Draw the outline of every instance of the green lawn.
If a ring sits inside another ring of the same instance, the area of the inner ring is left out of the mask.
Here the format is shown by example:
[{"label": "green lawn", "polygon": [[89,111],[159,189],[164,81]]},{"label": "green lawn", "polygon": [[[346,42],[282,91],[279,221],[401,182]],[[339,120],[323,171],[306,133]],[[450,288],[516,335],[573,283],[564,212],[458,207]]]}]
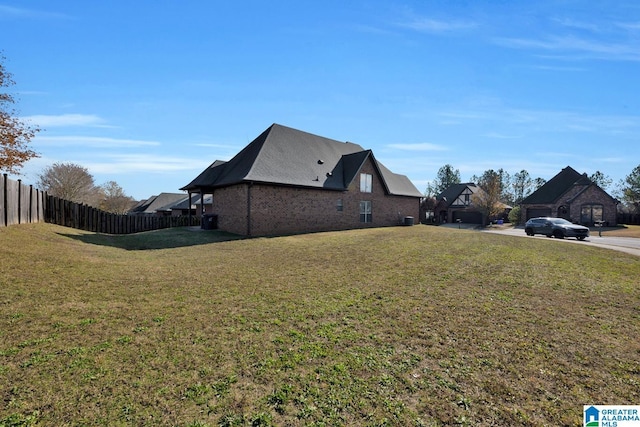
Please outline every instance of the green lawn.
[{"label": "green lawn", "polygon": [[640,398],[640,258],[622,253],[542,239],[528,239],[440,227],[414,226],[237,240],[219,233],[171,229],[130,236],[107,236],[44,224],[0,228],[0,426],[37,425],[259,426],[263,425],[534,426],[581,426],[583,404],[639,404]]}]

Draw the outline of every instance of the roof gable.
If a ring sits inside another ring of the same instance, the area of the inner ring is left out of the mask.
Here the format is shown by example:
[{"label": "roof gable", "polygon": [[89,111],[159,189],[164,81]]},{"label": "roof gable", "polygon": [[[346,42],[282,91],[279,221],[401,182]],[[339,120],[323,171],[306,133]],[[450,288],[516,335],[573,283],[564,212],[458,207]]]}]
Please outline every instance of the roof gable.
[{"label": "roof gable", "polygon": [[539,204],[554,203],[572,188],[577,185],[581,185],[588,186],[594,183],[585,175],[579,173],[568,165],[556,175],[522,201],[521,204]]},{"label": "roof gable", "polygon": [[436,200],[440,201],[444,200],[448,206],[454,203],[457,198],[467,190],[470,194],[474,194],[481,190],[475,183],[460,183],[456,184],[453,184],[441,192],[440,194],[436,196]]},{"label": "roof gable", "polygon": [[221,166],[227,163],[227,162],[220,160],[215,160],[209,167],[202,172],[193,180],[188,184],[180,190],[186,190],[193,189],[206,184],[207,183],[216,181],[218,177],[224,170]]}]

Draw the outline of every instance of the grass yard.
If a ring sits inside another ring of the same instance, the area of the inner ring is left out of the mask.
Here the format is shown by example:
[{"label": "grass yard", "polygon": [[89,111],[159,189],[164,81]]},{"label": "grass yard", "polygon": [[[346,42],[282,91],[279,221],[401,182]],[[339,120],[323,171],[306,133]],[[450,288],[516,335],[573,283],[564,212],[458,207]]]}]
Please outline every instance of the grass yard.
[{"label": "grass yard", "polygon": [[[602,230],[602,235],[606,236],[627,237],[640,238],[640,226],[636,225],[622,225],[617,227],[604,227]],[[591,231],[592,235],[598,233],[598,228],[592,226]]]},{"label": "grass yard", "polygon": [[640,257],[583,245],[568,245],[544,239],[528,239],[440,227],[415,226],[238,240],[219,233],[171,229],[130,236],[107,236],[44,224],[0,228],[0,426],[40,425],[311,426],[365,425],[370,426],[582,426],[583,404],[640,404]]}]

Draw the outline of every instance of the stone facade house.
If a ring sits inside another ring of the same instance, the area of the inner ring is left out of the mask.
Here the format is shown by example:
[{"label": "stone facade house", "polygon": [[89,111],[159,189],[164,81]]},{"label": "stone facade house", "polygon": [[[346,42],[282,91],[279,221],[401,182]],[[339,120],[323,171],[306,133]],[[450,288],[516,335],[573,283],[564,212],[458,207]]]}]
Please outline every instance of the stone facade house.
[{"label": "stone facade house", "polygon": [[536,217],[561,217],[575,223],[592,226],[599,221],[603,221],[605,225],[612,226],[617,224],[617,207],[618,201],[588,178],[586,174],[581,174],[569,166],[568,166],[521,202],[521,217],[523,221]]},{"label": "stone facade house", "polygon": [[237,234],[251,236],[276,235],[408,224],[418,217],[421,194],[406,176],[395,174],[374,158],[373,152],[351,142],[340,142],[280,125],[273,124],[229,161],[216,161],[182,189],[191,194],[212,195],[212,203],[205,213],[215,215],[218,229]]}]

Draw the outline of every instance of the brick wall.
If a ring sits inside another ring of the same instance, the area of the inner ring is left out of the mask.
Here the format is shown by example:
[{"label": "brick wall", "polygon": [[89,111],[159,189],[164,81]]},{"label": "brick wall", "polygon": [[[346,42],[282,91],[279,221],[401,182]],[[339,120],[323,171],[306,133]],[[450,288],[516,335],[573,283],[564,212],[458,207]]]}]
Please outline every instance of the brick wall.
[{"label": "brick wall", "polygon": [[211,212],[219,216],[217,223],[219,229],[233,233],[243,235],[247,235],[247,197],[248,185],[243,184],[224,188],[216,189],[213,195],[213,204]]},{"label": "brick wall", "polygon": [[[218,215],[218,227],[223,230],[244,235],[273,235],[398,225],[403,223],[405,216],[412,216],[417,223],[419,212],[419,199],[414,197],[387,196],[371,161],[367,161],[360,172],[372,174],[372,193],[360,193],[360,178],[359,173],[346,191],[339,191],[258,184],[243,184],[215,190],[213,212]],[[372,223],[362,223],[360,220],[360,201],[372,201]],[[250,199],[250,230],[247,230],[247,217],[248,199]]]},{"label": "brick wall", "polygon": [[604,191],[594,186],[591,186],[583,193],[576,197],[571,206],[571,220],[580,224],[580,217],[582,206],[589,204],[603,204],[603,219],[608,225],[612,226],[617,224],[617,206],[614,200]]},{"label": "brick wall", "polygon": [[[574,186],[555,203],[551,204],[521,205],[521,219],[526,222],[527,209],[532,208],[551,208],[551,217],[567,217],[572,222],[577,223],[581,223],[581,211],[583,206],[589,204],[603,204],[603,220],[607,223],[612,226],[617,224],[617,206],[615,202],[607,193],[595,186],[590,186],[585,189],[585,186]],[[569,209],[566,216],[559,214],[559,209],[563,206]],[[570,204],[566,203],[568,199],[573,199]]]}]

